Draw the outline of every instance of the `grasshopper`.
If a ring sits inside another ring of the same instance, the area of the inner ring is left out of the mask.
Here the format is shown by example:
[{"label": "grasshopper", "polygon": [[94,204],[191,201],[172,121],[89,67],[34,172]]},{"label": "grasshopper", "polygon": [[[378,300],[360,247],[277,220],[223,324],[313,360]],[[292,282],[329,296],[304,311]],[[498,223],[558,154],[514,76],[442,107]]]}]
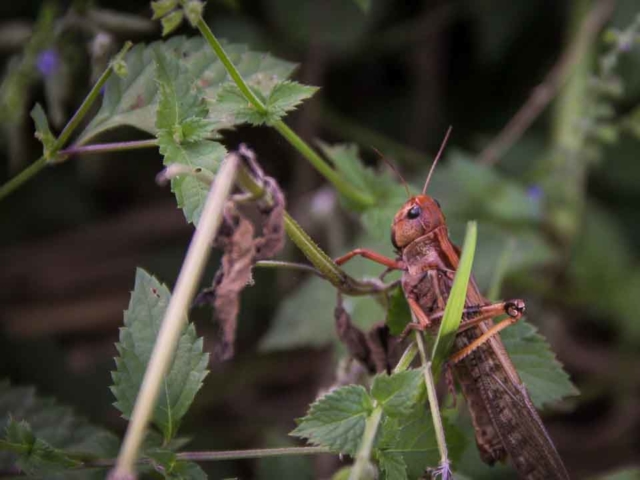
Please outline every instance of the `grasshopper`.
[{"label": "grasshopper", "polygon": [[[570,479],[566,469],[535,408],[525,387],[507,353],[499,335],[500,331],[518,321],[525,313],[525,302],[520,299],[496,302],[491,302],[481,294],[472,276],[468,286],[462,320],[453,345],[455,350],[448,362],[461,388],[469,409],[475,432],[476,441],[482,460],[491,465],[509,457],[520,477],[527,480]],[[415,321],[409,324],[409,329],[431,332],[437,332],[459,263],[460,249],[450,241],[446,221],[438,201],[425,194],[431,175],[450,133],[449,129],[420,195],[413,196],[396,212],[391,229],[391,241],[398,255],[395,260],[367,249],[356,249],[337,259],[335,263],[342,264],[359,255],[385,266],[389,269],[402,271],[401,286]],[[496,324],[491,320],[504,314],[505,319]]]}]

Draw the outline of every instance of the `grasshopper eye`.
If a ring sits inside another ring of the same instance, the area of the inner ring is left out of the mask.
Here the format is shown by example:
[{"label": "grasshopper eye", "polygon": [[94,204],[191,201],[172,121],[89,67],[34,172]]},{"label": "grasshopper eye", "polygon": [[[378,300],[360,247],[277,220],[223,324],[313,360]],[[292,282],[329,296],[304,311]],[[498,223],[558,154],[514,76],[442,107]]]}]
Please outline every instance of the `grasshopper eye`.
[{"label": "grasshopper eye", "polygon": [[422,212],[420,207],[416,205],[412,206],[407,213],[407,218],[412,219],[418,218],[421,214]]}]

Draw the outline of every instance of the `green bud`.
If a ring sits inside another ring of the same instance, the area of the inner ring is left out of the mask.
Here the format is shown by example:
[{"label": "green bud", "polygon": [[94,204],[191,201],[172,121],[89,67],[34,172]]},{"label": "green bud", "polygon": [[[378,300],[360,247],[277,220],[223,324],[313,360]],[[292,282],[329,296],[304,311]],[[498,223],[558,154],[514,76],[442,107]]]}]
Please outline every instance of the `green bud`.
[{"label": "green bud", "polygon": [[161,21],[163,29],[162,36],[165,36],[177,29],[181,24],[183,20],[184,16],[183,11],[179,10],[176,10],[164,17]]},{"label": "green bud", "polygon": [[128,68],[126,62],[122,59],[117,59],[112,63],[112,67],[114,72],[118,77],[123,78],[127,76],[128,74]]},{"label": "green bud", "polygon": [[198,22],[201,20],[203,11],[203,4],[198,0],[190,0],[185,4],[184,9],[185,14],[191,26],[195,28]]},{"label": "green bud", "polygon": [[178,4],[178,0],[159,0],[151,2],[151,6],[153,11],[153,15],[152,19],[156,20],[163,17],[173,10]]}]

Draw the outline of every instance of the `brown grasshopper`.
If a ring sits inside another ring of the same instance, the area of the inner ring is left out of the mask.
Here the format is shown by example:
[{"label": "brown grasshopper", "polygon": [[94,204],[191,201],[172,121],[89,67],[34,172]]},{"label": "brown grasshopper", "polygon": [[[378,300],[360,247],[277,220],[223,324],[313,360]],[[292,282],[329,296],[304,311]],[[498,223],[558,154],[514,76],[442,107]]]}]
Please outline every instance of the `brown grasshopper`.
[{"label": "brown grasshopper", "polygon": [[[498,332],[519,320],[525,311],[525,303],[519,299],[493,303],[482,296],[472,276],[468,286],[462,320],[454,344],[455,353],[448,360],[466,398],[475,431],[476,441],[482,460],[490,465],[510,458],[520,477],[528,480],[569,479],[566,469],[505,349]],[[337,259],[337,264],[342,264],[356,256],[361,256],[383,265],[403,272],[401,283],[406,298],[415,320],[408,328],[424,331],[437,332],[459,263],[460,249],[450,241],[445,218],[437,201],[425,194],[429,180],[449,134],[449,131],[427,178],[421,195],[413,196],[399,209],[393,221],[390,239],[398,254],[395,260],[366,249],[356,249]],[[507,318],[496,324],[491,319],[507,314]]]}]

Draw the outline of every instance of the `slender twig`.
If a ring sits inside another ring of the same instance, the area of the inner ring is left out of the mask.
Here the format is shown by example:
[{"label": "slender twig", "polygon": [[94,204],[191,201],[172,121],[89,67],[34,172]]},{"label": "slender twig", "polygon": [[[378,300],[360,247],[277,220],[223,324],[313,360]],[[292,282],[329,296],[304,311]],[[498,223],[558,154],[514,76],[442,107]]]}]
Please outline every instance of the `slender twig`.
[{"label": "slender twig", "polygon": [[[374,199],[369,195],[361,191],[346,181],[334,170],[329,166],[327,162],[282,121],[278,120],[272,126],[297,150],[307,159],[316,170],[335,186],[341,194],[360,205],[365,206],[370,206],[374,204]],[[267,109],[263,102],[256,96],[247,84],[205,21],[201,18],[195,25],[206,40],[248,102],[260,113],[266,113]]]},{"label": "slender twig", "polygon": [[373,447],[377,433],[382,417],[383,410],[381,405],[377,405],[367,418],[361,443],[358,450],[354,464],[350,472],[349,480],[362,480],[373,476],[367,473],[373,468],[370,460]]},{"label": "slender twig", "polygon": [[415,332],[415,338],[420,355],[430,409],[437,443],[440,456],[440,461],[438,471],[442,473],[442,478],[449,478],[448,472],[450,464],[444,431],[444,427],[442,422],[432,369],[432,365],[427,356],[421,332]]},{"label": "slender twig", "polygon": [[102,144],[84,145],[73,145],[58,152],[62,155],[69,156],[87,154],[92,154],[133,150],[157,147],[158,145],[157,139],[150,139],[146,140],[128,141]]},{"label": "slender twig", "polygon": [[130,478],[143,440],[146,429],[154,408],[163,378],[168,369],[183,326],[187,318],[186,313],[192,301],[211,250],[211,243],[221,223],[225,201],[233,186],[238,162],[238,154],[232,153],[227,156],[218,173],[208,195],[199,223],[188,250],[176,283],[175,289],[168,306],[139,392],[118,458],[116,466],[110,477],[114,479]]},{"label": "slender twig", "polygon": [[497,136],[479,155],[479,162],[488,165],[496,163],[506,151],[512,147],[540,114],[554,97],[573,71],[573,67],[579,62],[596,36],[610,16],[615,2],[611,0],[600,0],[592,9],[583,23],[579,33],[546,76],[542,83],[535,88],[528,99]]},{"label": "slender twig", "polygon": [[[55,163],[66,157],[59,157],[57,154],[66,143],[80,123],[86,115],[93,104],[100,94],[100,91],[113,72],[113,62],[105,70],[93,86],[78,109],[63,129],[48,153],[50,158],[55,159],[52,163]],[[0,200],[6,197],[41,171],[50,162],[43,156],[29,166],[6,183],[0,187]],[[126,42],[122,49],[115,58],[116,61],[123,58],[132,46],[132,42]]]}]

